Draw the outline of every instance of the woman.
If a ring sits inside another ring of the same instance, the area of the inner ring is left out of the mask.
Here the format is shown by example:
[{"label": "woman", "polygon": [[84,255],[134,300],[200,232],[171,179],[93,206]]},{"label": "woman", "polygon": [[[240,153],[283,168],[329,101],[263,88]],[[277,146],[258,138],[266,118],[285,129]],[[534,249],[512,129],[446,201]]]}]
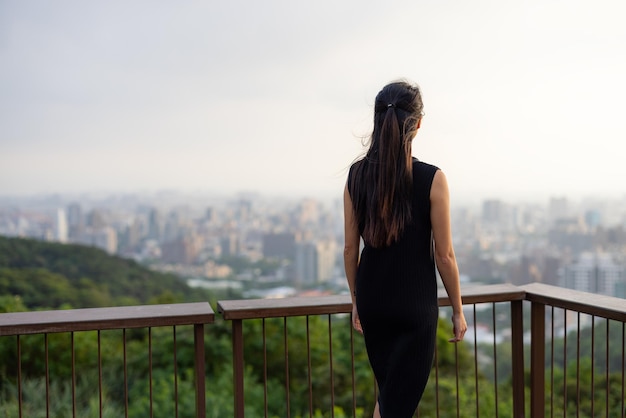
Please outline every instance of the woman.
[{"label": "woman", "polygon": [[[404,81],[389,83],[377,94],[374,110],[374,126],[366,156],[351,166],[344,193],[345,235],[344,260],[346,276],[352,296],[353,311],[352,318],[354,329],[363,333],[368,356],[380,390],[373,417],[392,418],[411,417],[417,408],[429,376],[434,354],[438,316],[437,286],[435,267],[439,272],[453,308],[453,336],[449,341],[457,342],[463,339],[467,326],[462,309],[458,269],[452,243],[449,210],[449,193],[446,177],[440,169],[412,157],[411,144],[421,124],[423,105],[419,88]],[[359,250],[361,237],[365,245],[359,258]]]}]

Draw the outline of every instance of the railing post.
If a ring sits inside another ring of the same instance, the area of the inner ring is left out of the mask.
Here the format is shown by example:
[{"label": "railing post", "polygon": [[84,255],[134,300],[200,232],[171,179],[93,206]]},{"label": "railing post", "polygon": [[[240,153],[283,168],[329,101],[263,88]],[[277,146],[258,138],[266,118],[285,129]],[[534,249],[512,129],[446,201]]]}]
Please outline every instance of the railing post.
[{"label": "railing post", "polygon": [[545,305],[537,302],[531,302],[531,403],[530,407],[531,411],[532,418],[543,418],[545,413]]},{"label": "railing post", "polygon": [[516,418],[524,418],[525,414],[525,383],[524,370],[523,321],[523,301],[511,301],[512,343],[512,370],[513,392],[513,416]]},{"label": "railing post", "polygon": [[196,396],[196,418],[206,418],[205,381],[206,376],[205,369],[205,358],[204,335],[204,324],[194,324],[194,337],[195,359]]},{"label": "railing post", "polygon": [[234,395],[234,416],[237,418],[244,418],[244,364],[243,341],[242,319],[234,319],[232,322],[232,333],[233,355],[233,373]]}]

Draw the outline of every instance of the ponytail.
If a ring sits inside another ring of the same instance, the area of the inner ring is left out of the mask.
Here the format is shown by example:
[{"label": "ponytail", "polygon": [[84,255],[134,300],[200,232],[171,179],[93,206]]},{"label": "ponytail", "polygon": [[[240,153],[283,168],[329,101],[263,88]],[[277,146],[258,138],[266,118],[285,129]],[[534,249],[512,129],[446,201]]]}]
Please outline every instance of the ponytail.
[{"label": "ponytail", "polygon": [[[413,181],[411,144],[422,109],[418,88],[406,88],[406,83],[399,86],[393,84],[386,87],[401,87],[400,91],[382,98],[385,88],[377,96],[374,119],[374,126],[369,149],[364,159],[356,163],[349,179],[349,187],[356,215],[364,241],[369,245],[376,248],[389,246],[400,238],[406,226],[411,222],[412,190]],[[419,106],[410,106],[417,102]]]}]

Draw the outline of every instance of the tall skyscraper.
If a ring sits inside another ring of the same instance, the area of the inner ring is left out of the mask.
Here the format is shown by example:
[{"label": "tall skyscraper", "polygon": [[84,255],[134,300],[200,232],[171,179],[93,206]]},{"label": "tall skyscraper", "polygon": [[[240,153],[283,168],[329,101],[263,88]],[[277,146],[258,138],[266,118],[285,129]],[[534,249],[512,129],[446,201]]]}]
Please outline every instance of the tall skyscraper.
[{"label": "tall skyscraper", "polygon": [[317,256],[315,244],[312,242],[309,241],[298,243],[295,249],[295,281],[297,285],[310,285],[317,282]]},{"label": "tall skyscraper", "polygon": [[161,217],[157,209],[152,209],[149,214],[148,227],[148,231],[147,238],[155,240],[160,241],[162,237],[162,224]]},{"label": "tall skyscraper", "polygon": [[68,242],[69,230],[66,213],[64,209],[60,208],[56,210],[55,217],[55,224],[54,239],[62,244]]},{"label": "tall skyscraper", "polygon": [[68,205],[67,210],[68,236],[71,241],[77,240],[82,233],[84,229],[84,220],[81,205],[77,203],[73,203]]}]

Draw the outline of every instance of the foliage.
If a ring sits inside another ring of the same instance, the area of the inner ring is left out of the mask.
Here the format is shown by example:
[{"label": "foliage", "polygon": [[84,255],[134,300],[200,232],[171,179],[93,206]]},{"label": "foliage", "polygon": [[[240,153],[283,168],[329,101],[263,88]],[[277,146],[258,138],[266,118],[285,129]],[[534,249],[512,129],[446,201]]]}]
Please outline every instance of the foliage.
[{"label": "foliage", "polygon": [[[104,417],[145,417],[151,409],[153,417],[193,417],[195,409],[194,335],[192,326],[113,330],[0,337],[0,416],[19,416],[17,376],[22,375],[22,415],[32,417],[72,417],[72,406],[76,405],[76,416],[97,417],[102,401]],[[287,417],[287,404],[291,417],[371,417],[375,405],[376,389],[362,337],[352,329],[349,315],[313,315],[306,317],[273,318],[244,321],[244,383],[246,417]],[[133,304],[166,303],[208,300],[213,304],[221,295],[190,289],[177,277],[150,271],[129,260],[112,257],[97,249],[0,237],[0,313],[46,308],[87,307]],[[567,339],[555,338],[553,344],[554,360],[546,356],[546,410],[557,416],[619,416],[623,396],[621,385],[623,324],[596,319],[595,325],[567,335]],[[436,363],[420,404],[419,417],[493,416],[512,417],[511,343],[508,339],[496,346],[497,366],[492,363],[494,346],[480,346],[477,362],[468,343],[450,344],[448,339],[452,332],[449,320],[441,320],[438,328]],[[233,416],[233,372],[231,323],[218,317],[209,327],[205,344],[207,417]],[[483,322],[496,321],[499,330],[507,324],[506,304],[494,313],[477,312]],[[271,268],[267,266],[241,264],[241,268]],[[47,413],[45,399],[51,399]],[[77,384],[73,396],[72,381]]]},{"label": "foliage", "polygon": [[[99,249],[77,245],[66,245],[27,239],[0,237],[0,295],[19,296],[25,306],[29,309],[72,307],[77,308],[115,306],[207,300],[208,294],[200,289],[192,289],[182,280],[174,275],[151,271],[132,260],[112,256]],[[0,311],[10,309],[10,300],[3,299],[0,303]]]}]

